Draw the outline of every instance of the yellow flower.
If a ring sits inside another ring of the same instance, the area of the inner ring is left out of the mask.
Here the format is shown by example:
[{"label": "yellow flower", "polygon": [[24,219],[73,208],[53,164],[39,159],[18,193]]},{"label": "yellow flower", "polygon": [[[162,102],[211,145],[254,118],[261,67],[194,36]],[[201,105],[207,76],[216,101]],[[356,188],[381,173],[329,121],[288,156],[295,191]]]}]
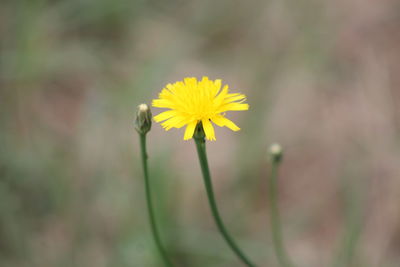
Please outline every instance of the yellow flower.
[{"label": "yellow flower", "polygon": [[161,124],[167,131],[173,128],[180,128],[186,125],[184,140],[188,140],[192,138],[197,124],[201,122],[207,139],[210,140],[216,140],[212,122],[221,127],[225,126],[234,131],[240,130],[240,128],[230,120],[225,117],[225,112],[228,111],[248,110],[250,105],[243,103],[246,99],[245,94],[235,93],[228,93],[228,85],[223,86],[221,90],[222,81],[219,79],[213,81],[204,76],[200,82],[195,78],[186,78],[173,84],[167,84],[166,88],[162,89],[158,99],[153,100],[152,105],[159,108],[168,108],[169,110],[161,113],[154,117],[155,122],[165,121]]}]

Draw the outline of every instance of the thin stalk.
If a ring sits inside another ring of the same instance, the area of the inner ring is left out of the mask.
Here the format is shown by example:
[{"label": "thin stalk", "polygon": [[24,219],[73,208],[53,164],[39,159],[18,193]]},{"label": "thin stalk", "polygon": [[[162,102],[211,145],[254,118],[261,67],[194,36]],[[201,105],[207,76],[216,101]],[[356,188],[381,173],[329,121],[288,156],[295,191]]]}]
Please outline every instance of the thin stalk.
[{"label": "thin stalk", "polygon": [[280,215],[277,202],[277,171],[279,163],[279,160],[273,159],[272,162],[271,172],[269,180],[269,192],[268,192],[270,204],[270,209],[271,215],[270,213],[271,222],[273,243],[275,251],[279,264],[283,267],[291,267],[293,266],[285,250],[283,242],[281,224],[280,219]]},{"label": "thin stalk", "polygon": [[218,228],[223,237],[229,246],[244,264],[251,267],[255,266],[245,255],[230,236],[224,225],[219,213],[214,195],[208,163],[207,158],[206,151],[206,147],[204,137],[200,138],[194,138],[195,142],[202,172],[209,202],[209,203],[213,217]]},{"label": "thin stalk", "polygon": [[149,219],[151,228],[154,240],[157,248],[160,254],[165,265],[165,266],[172,267],[174,266],[168,257],[166,252],[162,244],[160,236],[157,228],[156,221],[153,209],[151,194],[151,188],[149,176],[148,172],[147,159],[148,158],[146,150],[146,134],[139,134],[140,138],[141,155],[144,174],[145,184],[146,197]]},{"label": "thin stalk", "polygon": [[342,267],[351,266],[354,259],[357,247],[362,230],[362,224],[364,207],[363,206],[365,194],[365,189],[362,183],[358,182],[350,177],[345,176],[342,180],[341,188],[343,196],[344,203],[346,222],[344,236],[343,234],[342,240],[338,249],[338,253],[335,257],[331,265],[333,267]]}]

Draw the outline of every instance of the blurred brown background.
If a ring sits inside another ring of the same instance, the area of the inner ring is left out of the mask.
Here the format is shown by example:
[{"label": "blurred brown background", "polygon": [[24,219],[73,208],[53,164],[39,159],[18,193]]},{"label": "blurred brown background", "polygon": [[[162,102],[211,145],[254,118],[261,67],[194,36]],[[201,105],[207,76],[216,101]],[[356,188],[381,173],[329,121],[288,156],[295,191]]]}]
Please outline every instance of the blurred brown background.
[{"label": "blurred brown background", "polygon": [[[396,267],[400,266],[400,15],[400,2],[395,0],[345,0],[333,1],[303,0],[236,1],[76,0],[1,0],[0,8],[0,267],[109,266],[162,266],[152,241],[148,224],[137,138],[133,125],[136,106],[155,98],[164,85],[187,76],[221,78],[232,90],[245,93],[251,108],[248,112],[227,114],[243,129],[236,134],[224,128],[216,129],[217,141],[208,143],[209,159],[220,210],[231,233],[251,258],[261,266],[278,266],[272,249],[266,182],[269,169],[267,149],[272,142],[280,142],[286,150],[280,172],[280,203],[286,247],[296,266],[333,266]],[[216,231],[209,211],[193,143],[183,141],[183,130],[164,131],[156,123],[148,137],[152,181],[160,229],[168,249],[178,266],[241,266]]]}]

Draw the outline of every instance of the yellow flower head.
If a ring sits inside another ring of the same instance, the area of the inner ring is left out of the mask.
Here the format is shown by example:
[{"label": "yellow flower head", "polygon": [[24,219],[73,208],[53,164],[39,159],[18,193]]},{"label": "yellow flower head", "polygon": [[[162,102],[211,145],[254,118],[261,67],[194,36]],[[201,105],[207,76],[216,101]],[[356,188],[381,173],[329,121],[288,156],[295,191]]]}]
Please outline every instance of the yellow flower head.
[{"label": "yellow flower head", "polygon": [[210,140],[216,140],[213,126],[211,121],[221,127],[225,126],[234,131],[240,130],[240,128],[230,120],[225,117],[225,111],[248,110],[250,105],[243,103],[246,99],[245,95],[238,93],[228,93],[228,85],[224,85],[221,90],[222,81],[218,79],[213,81],[204,76],[200,82],[195,78],[186,78],[173,84],[167,84],[166,88],[162,89],[158,99],[153,100],[152,105],[155,107],[171,109],[156,115],[153,119],[157,122],[165,121],[161,124],[167,131],[173,128],[180,128],[186,125],[186,130],[184,136],[184,140],[188,140],[192,138],[197,124],[201,122],[207,139]]}]

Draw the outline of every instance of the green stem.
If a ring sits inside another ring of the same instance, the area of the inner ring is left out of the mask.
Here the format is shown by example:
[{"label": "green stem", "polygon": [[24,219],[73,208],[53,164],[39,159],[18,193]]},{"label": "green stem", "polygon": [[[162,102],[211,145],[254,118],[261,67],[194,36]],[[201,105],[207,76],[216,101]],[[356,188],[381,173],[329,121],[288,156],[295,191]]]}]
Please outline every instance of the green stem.
[{"label": "green stem", "polygon": [[269,190],[268,194],[269,196],[271,217],[272,235],[274,248],[280,265],[283,267],[291,267],[293,266],[285,250],[283,242],[281,225],[279,211],[277,201],[277,171],[279,163],[279,160],[273,159],[272,162],[271,174],[269,180]]},{"label": "green stem", "polygon": [[236,244],[230,236],[224,225],[220,216],[218,210],[216,202],[214,195],[207,158],[205,142],[204,137],[200,138],[195,138],[195,142],[202,172],[209,202],[210,208],[216,224],[220,232],[225,240],[229,246],[242,262],[248,266],[253,267],[255,266],[244,254]]},{"label": "green stem", "polygon": [[146,150],[146,134],[139,134],[140,136],[141,155],[144,174],[147,205],[150,224],[154,240],[158,250],[166,266],[170,267],[174,266],[168,257],[166,252],[162,244],[161,239],[159,235],[157,227],[154,213],[153,208],[151,196],[151,189],[149,176],[148,172],[147,159],[148,158]]},{"label": "green stem", "polygon": [[364,203],[364,195],[365,189],[362,184],[358,183],[349,177],[343,177],[341,186],[342,194],[343,194],[342,199],[344,200],[344,204],[346,221],[345,230],[344,234],[343,239],[340,244],[341,245],[335,258],[331,266],[334,267],[343,267],[350,266],[353,260],[362,230],[363,208],[362,203]]}]

